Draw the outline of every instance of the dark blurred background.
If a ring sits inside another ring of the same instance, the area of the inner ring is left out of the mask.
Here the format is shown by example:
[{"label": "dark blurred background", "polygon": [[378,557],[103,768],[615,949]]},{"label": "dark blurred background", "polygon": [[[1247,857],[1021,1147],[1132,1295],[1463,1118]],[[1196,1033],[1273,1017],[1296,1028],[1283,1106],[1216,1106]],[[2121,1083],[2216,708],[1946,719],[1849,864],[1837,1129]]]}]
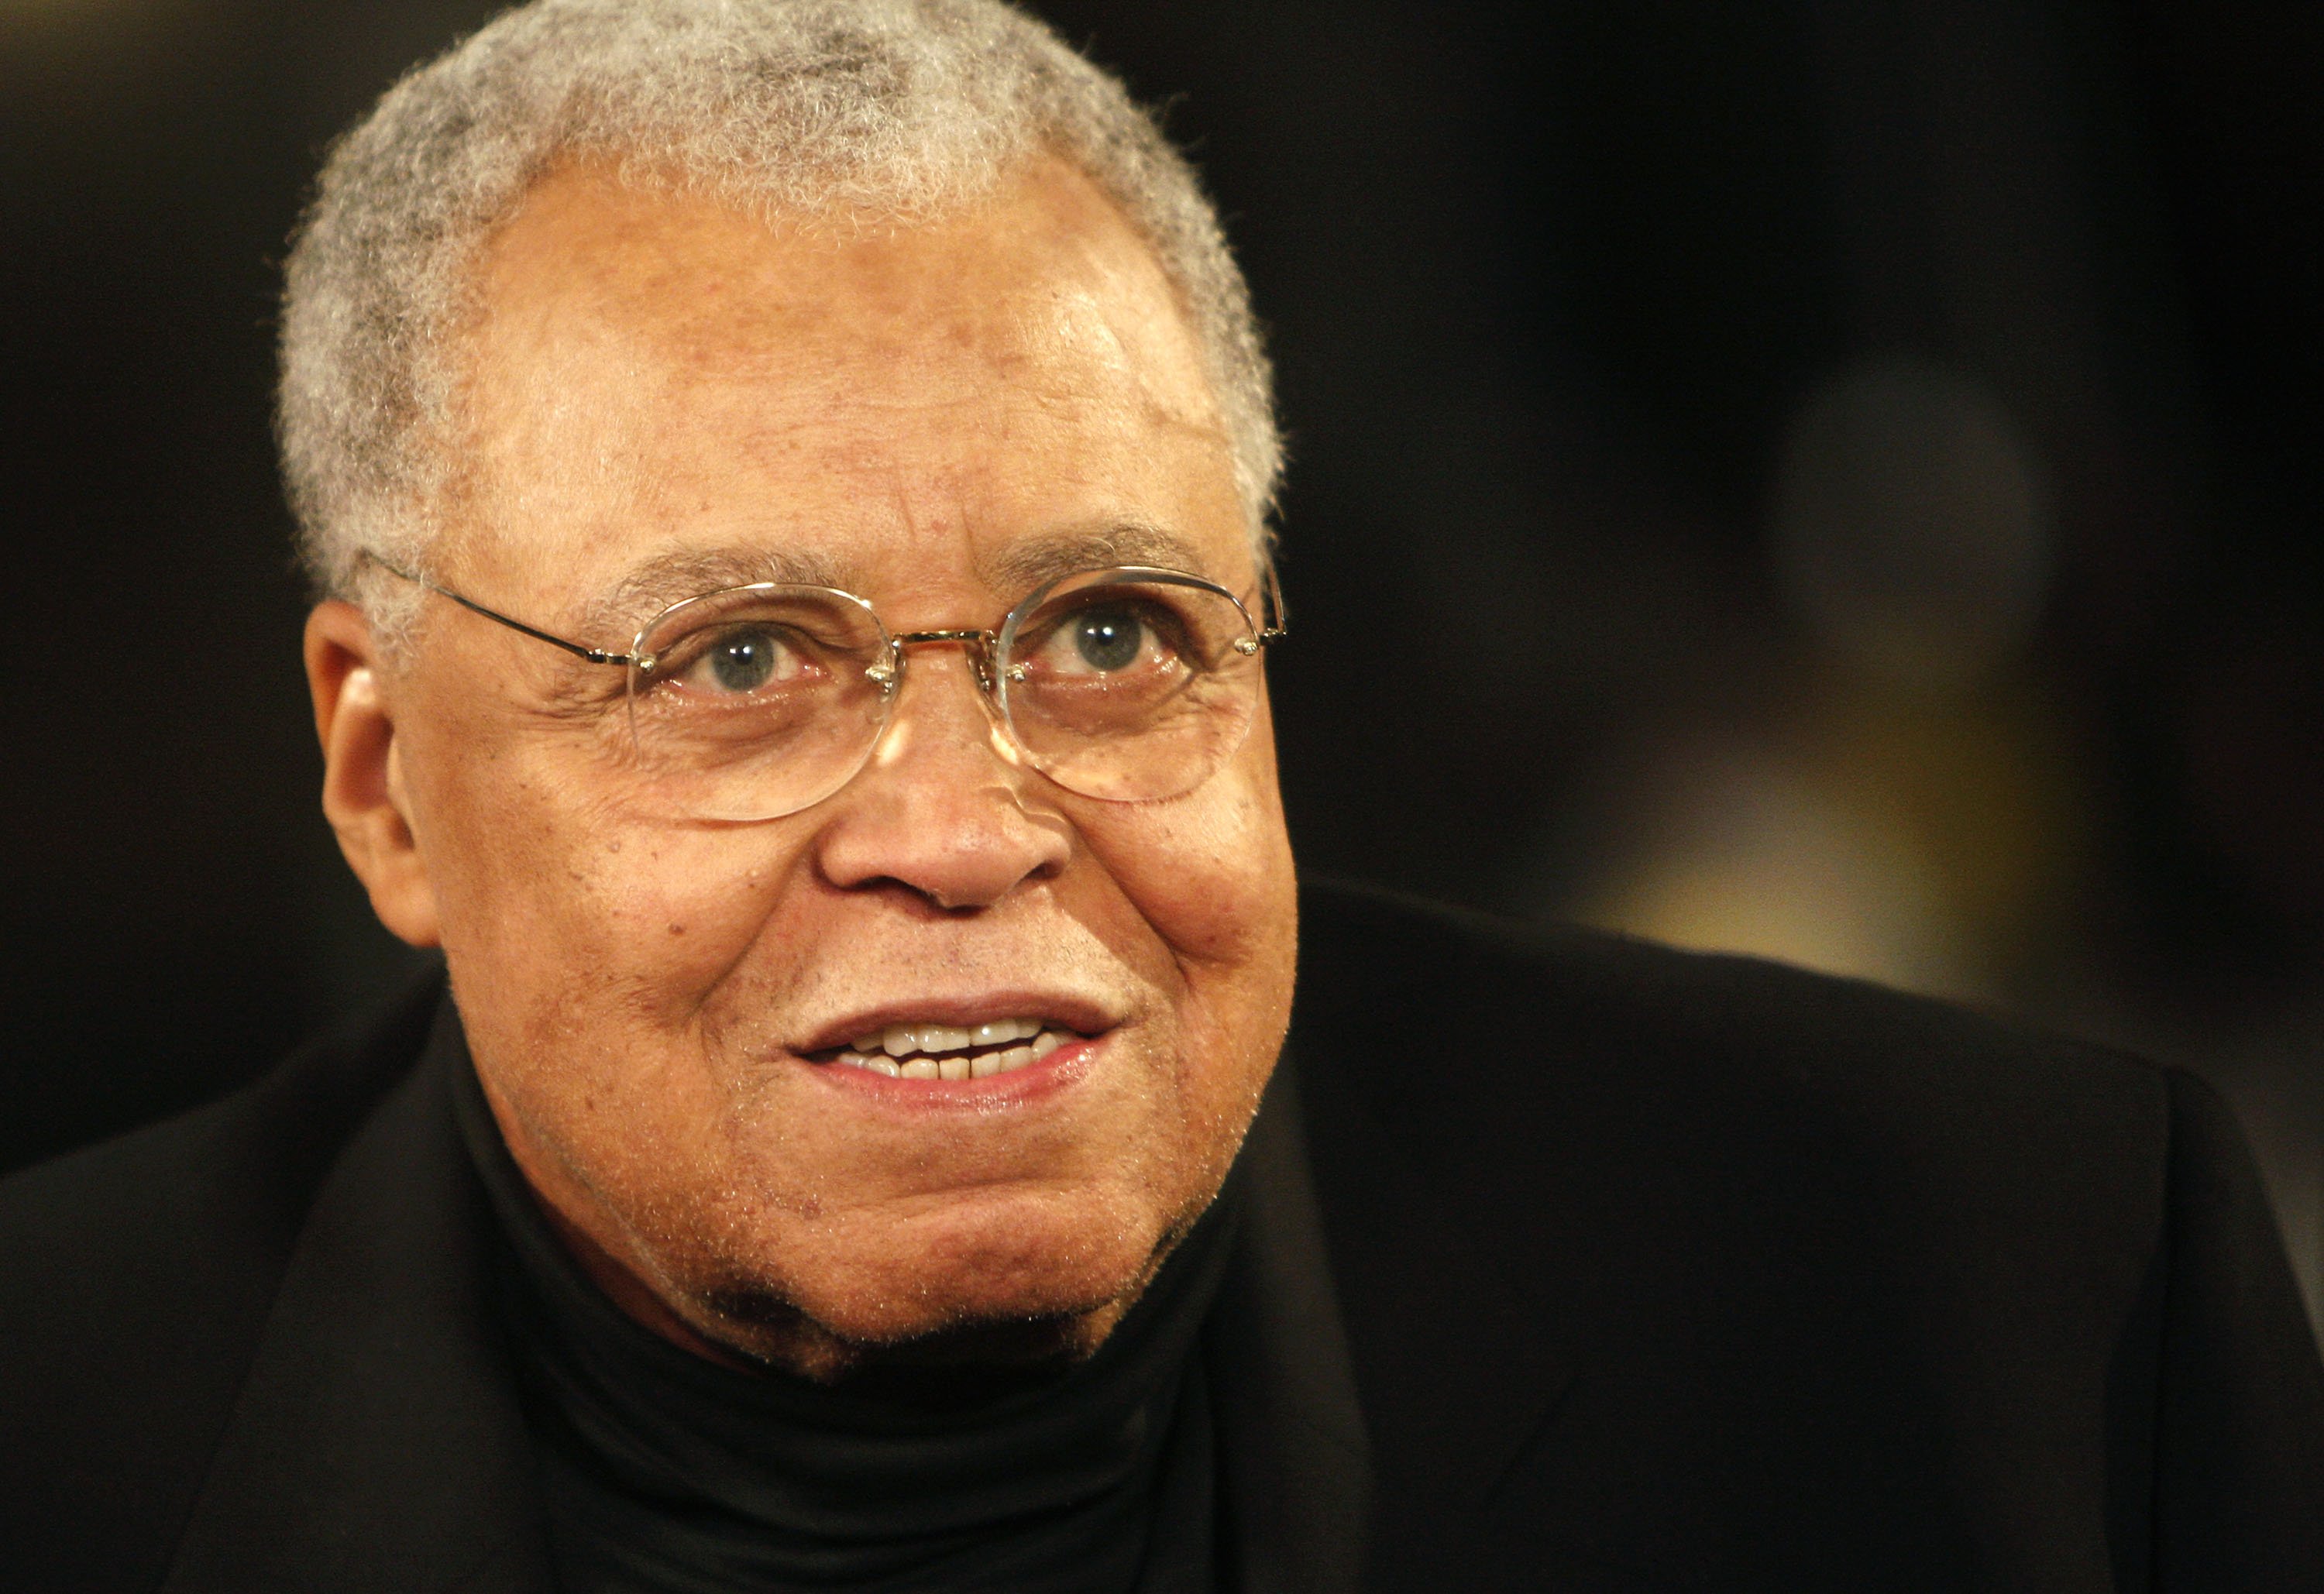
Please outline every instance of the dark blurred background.
[{"label": "dark blurred background", "polygon": [[[1570,917],[1869,975],[2124,1043],[2204,1070],[2244,1114],[2315,1304],[2324,1240],[2324,7],[2282,0],[1543,0],[1416,5],[1373,0],[1050,0],[1036,8],[1156,101],[1211,178],[1272,329],[1293,452],[1284,570],[1297,634],[1275,664],[1288,792],[1304,864],[1532,917]],[[0,1167],[212,1097],[393,979],[409,957],[372,924],[324,829],[296,645],[302,608],[270,449],[268,407],[277,262],[321,148],[402,69],[486,18],[484,0],[0,0],[0,485],[9,679],[0,699]]]}]

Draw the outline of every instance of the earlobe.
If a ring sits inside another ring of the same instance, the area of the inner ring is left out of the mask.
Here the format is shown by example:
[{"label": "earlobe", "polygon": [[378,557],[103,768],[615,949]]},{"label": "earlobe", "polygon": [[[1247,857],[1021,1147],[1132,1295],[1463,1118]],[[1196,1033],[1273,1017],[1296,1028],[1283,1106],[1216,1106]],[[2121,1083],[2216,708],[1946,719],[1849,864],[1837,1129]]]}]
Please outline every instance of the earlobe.
[{"label": "earlobe", "polygon": [[331,599],[317,606],[305,627],[305,662],[325,767],[321,805],[349,864],[365,887],[375,912],[389,931],[414,945],[435,946],[441,940],[433,891],[410,817],[393,703],[384,687],[381,660],[366,620],[353,604]]}]

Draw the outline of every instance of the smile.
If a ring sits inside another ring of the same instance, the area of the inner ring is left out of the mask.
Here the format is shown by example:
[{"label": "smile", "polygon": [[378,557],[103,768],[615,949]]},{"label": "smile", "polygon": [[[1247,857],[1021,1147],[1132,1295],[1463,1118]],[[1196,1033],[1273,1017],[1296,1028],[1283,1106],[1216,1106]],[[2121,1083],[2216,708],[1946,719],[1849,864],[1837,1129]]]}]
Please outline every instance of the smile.
[{"label": "smile", "polygon": [[1067,1044],[1084,1038],[1074,1031],[1029,1018],[1000,1019],[968,1027],[941,1024],[894,1024],[858,1037],[827,1059],[832,1063],[899,1079],[956,1081],[986,1078],[1028,1067]]}]

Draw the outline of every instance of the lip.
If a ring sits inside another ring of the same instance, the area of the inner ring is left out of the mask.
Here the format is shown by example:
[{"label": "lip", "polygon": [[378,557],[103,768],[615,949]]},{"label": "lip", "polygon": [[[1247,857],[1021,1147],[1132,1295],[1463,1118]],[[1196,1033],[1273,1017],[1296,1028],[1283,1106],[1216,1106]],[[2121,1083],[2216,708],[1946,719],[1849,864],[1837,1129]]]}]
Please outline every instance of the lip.
[{"label": "lip", "polygon": [[[1089,1076],[1101,1064],[1113,1032],[1110,1030],[1068,1042],[1041,1059],[1010,1072],[961,1081],[898,1079],[848,1064],[798,1059],[823,1088],[843,1092],[852,1099],[891,1111],[994,1111],[1024,1107],[1073,1088]],[[931,1021],[954,1022],[940,1017]]]}]

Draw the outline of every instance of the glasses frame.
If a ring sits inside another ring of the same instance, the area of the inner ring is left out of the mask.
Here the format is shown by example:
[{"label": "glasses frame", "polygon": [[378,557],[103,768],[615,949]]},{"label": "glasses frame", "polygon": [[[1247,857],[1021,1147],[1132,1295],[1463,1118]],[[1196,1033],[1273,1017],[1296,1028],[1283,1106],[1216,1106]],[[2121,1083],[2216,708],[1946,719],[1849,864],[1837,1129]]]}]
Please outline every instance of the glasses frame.
[{"label": "glasses frame", "polygon": [[[1227,587],[1194,573],[1155,566],[1100,566],[1067,573],[1042,584],[1012,606],[998,628],[941,628],[892,634],[869,600],[843,589],[800,583],[750,583],[700,593],[663,607],[638,628],[627,651],[613,651],[567,639],[493,608],[365,549],[363,557],[387,573],[523,636],[549,644],[588,663],[622,668],[630,673],[626,698],[634,709],[641,677],[650,675],[658,659],[644,648],[645,640],[681,609],[736,594],[776,591],[822,593],[861,607],[881,638],[883,659],[863,672],[880,687],[882,703],[881,718],[856,763],[831,788],[798,806],[760,817],[774,819],[813,806],[848,785],[878,747],[904,685],[910,647],[945,643],[958,644],[968,656],[986,709],[1024,762],[1050,779],[1041,759],[1016,728],[1006,689],[1010,679],[1023,679],[1023,666],[1004,671],[998,667],[1020,625],[1059,587],[1087,576],[1186,586],[1213,593],[1232,604],[1248,630],[1229,645],[1248,659],[1287,636],[1287,617],[1274,563],[1261,556],[1259,592],[1263,619],[1254,620],[1248,604]],[[1148,800],[1076,793],[1101,801]]]}]

